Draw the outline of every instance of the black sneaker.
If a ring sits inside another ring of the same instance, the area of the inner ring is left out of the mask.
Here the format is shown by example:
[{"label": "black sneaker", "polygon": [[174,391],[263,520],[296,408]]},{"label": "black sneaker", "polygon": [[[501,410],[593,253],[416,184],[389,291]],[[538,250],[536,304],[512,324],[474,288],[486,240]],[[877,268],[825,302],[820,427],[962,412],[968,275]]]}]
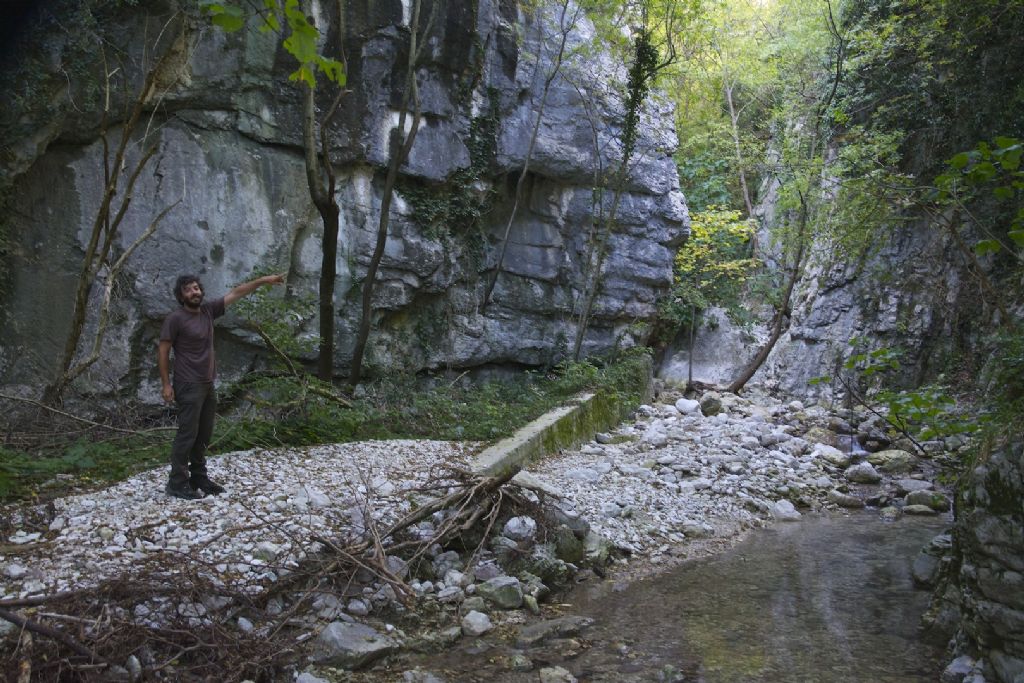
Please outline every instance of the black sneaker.
[{"label": "black sneaker", "polygon": [[196,500],[204,497],[204,493],[195,489],[188,485],[180,486],[171,486],[169,483],[165,488],[165,493],[170,496],[187,500]]},{"label": "black sneaker", "polygon": [[214,482],[208,478],[204,477],[199,479],[194,479],[190,482],[193,488],[198,490],[205,494],[214,495],[225,493],[226,489],[222,486]]}]

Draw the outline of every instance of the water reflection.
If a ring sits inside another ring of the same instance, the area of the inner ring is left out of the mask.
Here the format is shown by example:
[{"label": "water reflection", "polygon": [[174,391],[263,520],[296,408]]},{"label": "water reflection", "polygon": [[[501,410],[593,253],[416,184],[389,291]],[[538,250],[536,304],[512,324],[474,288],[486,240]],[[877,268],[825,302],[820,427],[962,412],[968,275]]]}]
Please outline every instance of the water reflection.
[{"label": "water reflection", "polygon": [[[919,627],[919,617],[927,606],[928,593],[913,589],[909,565],[922,546],[948,523],[941,520],[907,519],[888,525],[869,512],[845,517],[822,517],[764,530],[723,556],[687,566],[656,579],[638,583],[617,594],[601,587],[582,597],[576,611],[596,617],[600,623],[590,634],[597,646],[572,667],[581,679],[600,681],[624,680],[620,674],[638,673],[637,664],[649,675],[629,680],[657,680],[667,664],[690,680],[713,682],[832,682],[867,681],[906,683],[937,680],[942,652],[941,644],[927,641]],[[630,655],[627,669],[621,668],[623,656]],[[615,657],[596,656],[600,650]]]}]

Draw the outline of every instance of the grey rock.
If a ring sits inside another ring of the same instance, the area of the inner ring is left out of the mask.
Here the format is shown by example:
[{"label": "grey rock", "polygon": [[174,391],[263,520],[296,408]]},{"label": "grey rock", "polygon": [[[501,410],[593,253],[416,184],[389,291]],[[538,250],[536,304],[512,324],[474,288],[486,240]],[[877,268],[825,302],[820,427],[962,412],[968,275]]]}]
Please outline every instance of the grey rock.
[{"label": "grey rock", "polygon": [[774,518],[780,521],[790,522],[793,521],[799,521],[802,515],[789,500],[782,499],[775,502],[771,508],[771,512]]},{"label": "grey rock", "polygon": [[346,611],[357,616],[364,616],[368,615],[370,611],[370,607],[367,602],[359,599],[354,599],[349,601],[346,607]]},{"label": "grey rock", "polygon": [[897,489],[900,494],[905,494],[917,491],[923,491],[933,489],[933,483],[924,480],[914,479],[905,479],[898,479],[896,482]]},{"label": "grey rock", "polygon": [[873,453],[868,456],[868,462],[875,466],[881,471],[889,473],[905,473],[913,471],[917,465],[917,458],[907,451],[896,449],[891,449]]},{"label": "grey rock", "polygon": [[473,611],[482,612],[486,612],[488,608],[485,600],[479,596],[475,595],[467,598],[461,603],[461,610],[465,612]]},{"label": "grey rock", "polygon": [[502,534],[511,539],[519,542],[533,540],[537,530],[537,524],[535,520],[527,516],[518,516],[510,519],[505,523]]},{"label": "grey rock", "polygon": [[350,669],[357,669],[379,658],[398,651],[399,645],[394,639],[378,632],[366,625],[336,621],[328,625],[316,638],[314,644],[314,660],[318,663]]},{"label": "grey rock", "polygon": [[975,666],[975,660],[966,654],[953,660],[943,671],[940,678],[941,683],[963,683],[964,679],[972,672]]},{"label": "grey rock", "polygon": [[328,683],[330,682],[326,679],[319,677],[307,672],[303,672],[296,677],[295,683]]},{"label": "grey rock", "polygon": [[905,497],[905,501],[906,505],[925,505],[939,512],[944,512],[950,509],[950,501],[946,496],[939,492],[923,490],[909,492]]},{"label": "grey rock", "polygon": [[540,683],[577,683],[577,679],[567,670],[561,667],[556,666],[543,668],[539,671],[539,679]]},{"label": "grey rock", "polygon": [[904,514],[908,515],[925,516],[929,516],[938,514],[938,511],[927,505],[913,504],[915,505],[907,505],[902,508]]},{"label": "grey rock", "polygon": [[877,483],[881,481],[881,476],[875,469],[870,462],[863,462],[845,469],[844,475],[848,481],[857,483],[872,484]]},{"label": "grey rock", "polygon": [[701,407],[700,402],[693,400],[684,398],[680,398],[675,402],[674,406],[679,413],[687,415],[696,414],[700,411]]},{"label": "grey rock", "polygon": [[489,618],[486,614],[476,611],[471,611],[462,617],[461,624],[462,630],[465,635],[473,637],[482,635],[494,628]]},{"label": "grey rock", "polygon": [[517,609],[522,605],[523,597],[521,582],[516,577],[501,576],[489,580],[477,585],[477,593],[490,603],[501,609]]},{"label": "grey rock", "polygon": [[939,558],[921,551],[914,559],[911,573],[914,583],[919,586],[929,588],[933,587],[939,571],[941,560]]},{"label": "grey rock", "polygon": [[828,492],[827,497],[828,501],[840,507],[847,508],[863,508],[865,505],[864,501],[855,496],[834,489]]}]

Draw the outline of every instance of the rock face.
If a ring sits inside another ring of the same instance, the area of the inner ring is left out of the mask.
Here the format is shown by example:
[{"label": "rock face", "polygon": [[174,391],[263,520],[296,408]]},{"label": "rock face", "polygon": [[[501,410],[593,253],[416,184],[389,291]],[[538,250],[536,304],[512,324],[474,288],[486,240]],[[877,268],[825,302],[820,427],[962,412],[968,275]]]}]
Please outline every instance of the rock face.
[{"label": "rock face", "polygon": [[1007,683],[1024,680],[1024,538],[1021,531],[1024,525],[1024,443],[1019,442],[994,453],[972,471],[958,503],[958,513],[953,535],[953,570],[936,592],[937,599],[952,603],[960,610],[960,622],[956,640],[959,654],[968,654],[984,660],[986,679]]},{"label": "rock face", "polygon": [[[557,38],[557,12],[549,7],[523,13],[515,3],[482,0],[472,3],[438,3],[418,79],[424,117],[408,161],[401,169],[375,299],[368,363],[414,370],[499,363],[542,364],[564,356],[573,345],[574,323],[591,276],[594,175],[607,179],[616,162],[623,106],[613,91],[624,71],[609,58],[589,51],[568,61],[552,84],[500,274],[489,306],[482,308],[483,290],[494,271]],[[169,290],[180,273],[197,273],[212,297],[262,269],[288,272],[290,296],[316,295],[320,270],[322,221],[309,200],[303,157],[301,89],[286,78],[294,66],[276,36],[247,29],[230,35],[212,29],[205,17],[191,17],[146,140],[157,151],[139,177],[113,251],[119,254],[165,208],[173,205],[152,237],[138,248],[120,275],[102,357],[75,388],[101,394],[113,386],[155,399],[152,353],[161,320],[175,305]],[[72,56],[70,46],[47,44],[33,48],[52,57],[38,76],[56,92],[50,106],[25,112],[31,131],[5,116],[1,122],[10,139],[22,140],[0,154],[0,185],[10,189],[7,226],[13,247],[5,257],[6,289],[0,311],[0,384],[31,384],[50,376],[67,333],[75,284],[104,183],[96,98],[82,85],[72,108],[60,60]],[[348,60],[348,91],[328,131],[341,211],[335,299],[337,334],[336,368],[345,372],[358,324],[360,289],[373,249],[392,129],[397,125],[408,41],[407,19],[399,2],[348,8],[343,39]],[[671,109],[654,98],[643,113],[635,166],[626,182],[583,349],[587,354],[638,342],[646,334],[636,322],[653,319],[658,298],[671,285],[673,252],[687,234],[688,217],[671,154],[676,145]],[[178,7],[171,3],[120,11],[103,23],[107,41],[141,54],[146,25],[157,26]],[[218,350],[222,378],[238,375],[258,356],[259,343],[235,314],[221,322]],[[569,34],[570,49],[598,41],[585,18]],[[321,116],[334,98],[331,84],[319,83]],[[314,334],[317,321],[310,315],[299,334]],[[129,165],[139,158],[141,143],[129,147]],[[337,49],[337,35],[329,34],[324,53]],[[98,299],[85,329],[90,343]],[[337,25],[326,15],[316,19],[319,26]],[[602,199],[609,208],[613,192],[606,188]]]}]

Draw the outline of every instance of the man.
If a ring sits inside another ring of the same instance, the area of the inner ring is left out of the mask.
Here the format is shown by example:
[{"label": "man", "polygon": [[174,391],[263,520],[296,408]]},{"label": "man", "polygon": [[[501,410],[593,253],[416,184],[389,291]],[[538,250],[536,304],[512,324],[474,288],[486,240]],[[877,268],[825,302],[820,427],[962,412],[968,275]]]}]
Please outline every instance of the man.
[{"label": "man", "polygon": [[[158,365],[162,383],[162,397],[166,403],[176,402],[178,409],[178,430],[172,445],[170,475],[165,490],[169,496],[191,500],[222,493],[226,490],[207,476],[205,453],[212,434],[217,401],[214,383],[216,373],[213,320],[224,314],[226,307],[264,285],[277,285],[285,283],[282,274],[261,277],[234,287],[224,297],[208,302],[203,302],[204,292],[200,280],[195,275],[183,275],[176,280],[174,294],[181,307],[166,317],[161,330],[158,354]],[[170,350],[174,348],[174,382],[172,387],[169,374]]]}]

